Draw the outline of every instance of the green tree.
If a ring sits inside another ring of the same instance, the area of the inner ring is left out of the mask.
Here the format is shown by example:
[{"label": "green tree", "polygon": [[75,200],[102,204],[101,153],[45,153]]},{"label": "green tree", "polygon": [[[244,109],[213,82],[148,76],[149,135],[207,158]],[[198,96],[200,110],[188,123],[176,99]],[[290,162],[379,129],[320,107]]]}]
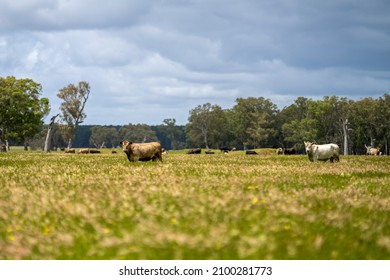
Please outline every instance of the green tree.
[{"label": "green tree", "polygon": [[145,124],[131,124],[130,122],[130,124],[122,126],[119,130],[119,136],[121,140],[127,140],[131,142],[136,142],[141,143],[145,142],[158,141],[155,131],[153,131],[149,125]]},{"label": "green tree", "polygon": [[318,139],[316,141],[326,143],[343,143],[343,132],[342,130],[343,122],[347,117],[347,110],[348,102],[346,98],[339,98],[335,96],[325,96],[322,100],[314,101],[310,103],[310,109],[313,113],[314,117],[317,121]]},{"label": "green tree", "polygon": [[364,145],[369,145],[374,146],[377,139],[379,135],[379,120],[378,115],[379,111],[379,101],[370,97],[368,98],[364,98],[358,101],[350,102],[348,117],[352,130],[350,135],[354,145],[354,150],[360,153],[365,150]]},{"label": "green tree", "polygon": [[174,150],[178,148],[178,144],[181,136],[181,132],[176,125],[176,121],[173,117],[173,119],[165,119],[163,120],[163,124],[161,125],[160,126],[161,131],[165,133],[170,141],[170,146],[169,148]]},{"label": "green tree", "polygon": [[95,126],[91,128],[91,134],[90,138],[89,143],[97,148],[106,147],[115,147],[120,142],[119,138],[119,134],[117,130],[113,127],[99,126]]},{"label": "green tree", "polygon": [[206,147],[208,150],[209,146],[209,131],[212,114],[211,113],[212,109],[212,105],[210,103],[206,103],[202,105],[199,105],[195,108],[190,111],[189,116],[189,122],[186,126],[186,130],[188,137],[189,142],[196,145],[200,145]]},{"label": "green tree", "polygon": [[5,78],[0,77],[0,151],[5,151],[5,141],[8,139],[12,139],[20,143],[24,143],[27,138],[31,138],[42,129],[44,117],[50,112],[49,100],[46,98],[40,98],[42,86],[30,79],[17,79],[11,75]]},{"label": "green tree", "polygon": [[68,143],[68,148],[72,147],[72,141],[74,140],[76,132],[78,125],[82,123],[86,117],[86,115],[84,111],[86,103],[89,97],[90,91],[90,87],[88,82],[82,81],[77,85],[71,84],[61,89],[57,95],[63,101],[60,106],[61,113],[61,118],[64,124],[65,124],[62,128],[63,136],[67,139]]},{"label": "green tree", "polygon": [[303,148],[303,140],[313,140],[317,139],[318,132],[317,129],[317,122],[314,118],[314,114],[311,110],[311,105],[314,101],[310,99],[303,97],[298,97],[293,104],[284,108],[279,114],[278,118],[280,123],[282,124],[281,128],[282,134],[282,139],[281,143],[283,147],[289,147],[294,146],[299,149]]},{"label": "green tree", "polygon": [[308,140],[313,140],[317,138],[316,120],[312,119],[307,118],[300,120],[292,120],[291,122],[283,124],[282,127],[283,134],[285,135],[284,140],[287,143],[289,143],[289,146],[294,146],[299,149],[303,147],[303,141]]},{"label": "green tree", "polygon": [[271,102],[270,100],[263,97],[250,97],[248,98],[240,98],[236,99],[236,105],[232,108],[233,112],[234,134],[238,142],[244,146],[250,145],[255,147],[268,146],[272,141],[271,137],[275,137],[275,131],[274,127],[277,113],[278,113],[276,105]]},{"label": "green tree", "polygon": [[218,105],[213,105],[212,108],[210,124],[209,129],[209,144],[213,147],[220,148],[224,146],[231,146],[231,143],[233,136],[231,129],[231,123],[229,119],[229,110],[224,110]]},{"label": "green tree", "polygon": [[378,126],[379,135],[382,140],[384,150],[382,152],[387,155],[389,155],[390,135],[390,95],[388,94],[384,94],[383,97],[379,97],[379,108],[378,112],[379,118],[378,117],[379,122],[377,126]]}]

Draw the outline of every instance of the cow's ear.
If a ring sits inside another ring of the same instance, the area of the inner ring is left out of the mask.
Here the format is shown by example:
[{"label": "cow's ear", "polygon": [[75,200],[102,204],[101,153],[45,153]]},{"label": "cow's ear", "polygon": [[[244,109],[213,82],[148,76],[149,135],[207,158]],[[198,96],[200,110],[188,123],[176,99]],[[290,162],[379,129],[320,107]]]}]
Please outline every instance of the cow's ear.
[{"label": "cow's ear", "polygon": [[121,140],[120,145],[123,145],[123,141],[122,142]]},{"label": "cow's ear", "polygon": [[131,145],[129,144],[133,144],[133,142],[129,142],[128,144]]}]

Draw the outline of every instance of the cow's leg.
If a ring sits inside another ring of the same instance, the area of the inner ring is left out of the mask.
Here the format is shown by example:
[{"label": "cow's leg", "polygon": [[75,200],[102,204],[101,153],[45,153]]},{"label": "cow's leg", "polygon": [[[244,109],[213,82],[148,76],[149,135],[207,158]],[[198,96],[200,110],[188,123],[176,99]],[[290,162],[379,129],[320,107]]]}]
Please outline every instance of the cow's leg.
[{"label": "cow's leg", "polygon": [[125,153],[129,161],[132,161],[130,157],[130,153],[127,151],[125,151]]},{"label": "cow's leg", "polygon": [[158,160],[157,159],[162,162],[162,153],[160,152],[156,152],[154,156],[154,161]]}]

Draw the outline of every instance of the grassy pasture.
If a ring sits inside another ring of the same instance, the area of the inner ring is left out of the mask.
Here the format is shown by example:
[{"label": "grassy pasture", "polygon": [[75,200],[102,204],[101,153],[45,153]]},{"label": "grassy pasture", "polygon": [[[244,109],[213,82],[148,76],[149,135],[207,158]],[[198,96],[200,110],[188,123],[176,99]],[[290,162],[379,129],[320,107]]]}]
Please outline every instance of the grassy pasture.
[{"label": "grassy pasture", "polygon": [[122,151],[112,155],[110,149],[101,154],[77,154],[24,152],[16,150],[0,154],[0,259],[390,259],[390,157],[342,156],[340,163],[311,163],[304,155],[288,156],[276,156],[272,150],[259,151],[261,155],[245,155],[241,152],[235,152],[224,155],[218,151],[213,155],[187,155],[182,151],[165,154],[163,163],[149,162],[129,163]]}]

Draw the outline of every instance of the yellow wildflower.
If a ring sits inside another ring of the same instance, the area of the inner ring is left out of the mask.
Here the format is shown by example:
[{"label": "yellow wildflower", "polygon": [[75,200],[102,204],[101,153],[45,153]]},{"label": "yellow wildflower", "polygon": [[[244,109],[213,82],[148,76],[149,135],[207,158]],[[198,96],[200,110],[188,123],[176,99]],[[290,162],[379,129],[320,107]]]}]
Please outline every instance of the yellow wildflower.
[{"label": "yellow wildflower", "polygon": [[46,226],[45,226],[43,231],[44,235],[48,235],[50,233],[50,229]]},{"label": "yellow wildflower", "polygon": [[255,204],[258,202],[258,198],[256,197],[255,196],[252,200],[252,203]]}]

